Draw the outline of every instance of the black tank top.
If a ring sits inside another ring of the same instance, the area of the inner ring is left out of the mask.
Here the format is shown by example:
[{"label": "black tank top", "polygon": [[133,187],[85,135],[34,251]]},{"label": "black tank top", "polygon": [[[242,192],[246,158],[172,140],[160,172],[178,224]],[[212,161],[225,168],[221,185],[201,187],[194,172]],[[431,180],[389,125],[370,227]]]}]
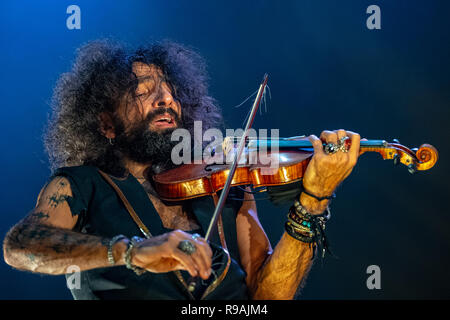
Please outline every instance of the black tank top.
[{"label": "black tank top", "polygon": [[[110,238],[122,234],[130,238],[134,236],[143,236],[118,196],[112,188],[99,173],[97,168],[92,166],[61,167],[52,176],[65,176],[71,183],[73,197],[67,200],[73,214],[79,215],[74,231]],[[176,276],[174,272],[162,273],[153,273],[147,272],[139,276],[124,266],[98,268],[81,272],[81,284],[80,289],[71,289],[74,299],[173,299],[177,300],[192,299],[186,288]],[[242,191],[232,188],[228,201],[222,214],[223,228],[229,253],[231,257],[231,263],[228,271],[222,282],[203,299],[217,300],[232,299],[240,300],[248,298],[247,287],[245,281],[246,274],[241,265],[237,243],[236,224],[236,215],[242,204],[238,199],[243,199]],[[163,226],[160,218],[142,185],[129,173],[128,178],[120,179],[111,177],[120,189],[153,236],[159,235],[171,231]],[[184,210],[191,210],[202,228],[194,231],[204,236],[204,232],[207,228],[214,209],[214,204],[211,197],[203,197],[183,202]],[[220,241],[217,232],[213,235],[211,242],[220,246]],[[189,279],[189,274],[182,270],[182,275],[185,279]]]}]

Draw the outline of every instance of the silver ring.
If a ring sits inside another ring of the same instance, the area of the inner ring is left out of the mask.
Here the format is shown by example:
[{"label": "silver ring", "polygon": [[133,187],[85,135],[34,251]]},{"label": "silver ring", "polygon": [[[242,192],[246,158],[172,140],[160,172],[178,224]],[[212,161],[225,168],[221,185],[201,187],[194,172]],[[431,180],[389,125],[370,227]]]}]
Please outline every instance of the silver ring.
[{"label": "silver ring", "polygon": [[343,137],[339,140],[338,145],[338,151],[340,151],[346,153],[348,152],[348,150],[345,144],[345,141],[349,138],[347,137]]},{"label": "silver ring", "polygon": [[339,152],[339,146],[337,144],[331,143],[327,143],[324,147],[324,153],[328,155],[336,153],[338,150]]},{"label": "silver ring", "polygon": [[343,137],[341,138],[340,138],[337,144],[331,143],[327,143],[324,147],[324,153],[328,155],[333,154],[339,151],[346,153],[348,152],[348,150],[345,144],[345,141],[349,138],[347,137]]},{"label": "silver ring", "polygon": [[196,250],[196,246],[189,240],[183,240],[178,244],[177,248],[184,252],[184,253],[189,255],[193,254]]},{"label": "silver ring", "polygon": [[198,238],[201,238],[201,235],[197,233],[195,233],[192,235],[192,239],[195,240]]}]

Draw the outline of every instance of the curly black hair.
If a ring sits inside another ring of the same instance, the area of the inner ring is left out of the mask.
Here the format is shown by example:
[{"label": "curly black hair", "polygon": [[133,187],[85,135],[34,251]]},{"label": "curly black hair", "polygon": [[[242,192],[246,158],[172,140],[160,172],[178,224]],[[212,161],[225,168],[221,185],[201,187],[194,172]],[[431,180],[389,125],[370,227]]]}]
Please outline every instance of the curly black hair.
[{"label": "curly black hair", "polygon": [[[122,156],[109,143],[99,130],[100,124],[98,115],[103,112],[114,113],[123,97],[130,95],[135,98],[135,92],[137,84],[136,77],[132,70],[132,64],[137,61],[158,66],[164,73],[182,107],[182,123],[192,134],[194,121],[201,119],[203,130],[223,125],[221,112],[216,102],[208,93],[206,66],[205,62],[195,51],[184,46],[167,40],[142,46],[132,50],[125,45],[110,39],[92,41],[79,48],[71,71],[61,75],[55,87],[52,99],[52,113],[44,134],[44,144],[49,157],[51,170],[61,167],[91,164],[107,169]],[[116,171],[113,167],[108,171]]]}]

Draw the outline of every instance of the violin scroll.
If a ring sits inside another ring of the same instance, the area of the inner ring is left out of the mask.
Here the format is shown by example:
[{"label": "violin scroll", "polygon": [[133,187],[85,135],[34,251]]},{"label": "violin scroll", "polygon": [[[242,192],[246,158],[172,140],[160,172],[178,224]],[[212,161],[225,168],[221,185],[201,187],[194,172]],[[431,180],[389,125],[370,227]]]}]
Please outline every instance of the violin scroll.
[{"label": "violin scroll", "polygon": [[438,159],[438,152],[436,148],[429,144],[422,144],[416,152],[416,156],[419,161],[420,161],[418,165],[418,170],[427,170],[433,167],[437,161]]},{"label": "violin scroll", "polygon": [[385,159],[392,159],[395,166],[401,163],[407,166],[409,172],[413,174],[418,171],[428,170],[434,166],[438,159],[438,152],[435,147],[429,144],[423,144],[418,148],[410,149],[400,144],[396,138],[391,144],[384,141],[379,145],[376,146],[368,142],[362,141],[361,142],[360,154],[367,152],[377,152]]}]

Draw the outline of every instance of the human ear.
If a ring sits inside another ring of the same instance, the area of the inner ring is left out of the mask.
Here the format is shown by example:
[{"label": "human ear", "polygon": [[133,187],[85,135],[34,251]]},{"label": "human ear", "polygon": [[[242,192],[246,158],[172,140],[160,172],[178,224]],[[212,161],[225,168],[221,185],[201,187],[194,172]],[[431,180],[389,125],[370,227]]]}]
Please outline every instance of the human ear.
[{"label": "human ear", "polygon": [[99,125],[99,129],[100,131],[106,138],[113,139],[116,137],[115,129],[113,120],[112,115],[108,112],[102,112],[98,115]]}]

